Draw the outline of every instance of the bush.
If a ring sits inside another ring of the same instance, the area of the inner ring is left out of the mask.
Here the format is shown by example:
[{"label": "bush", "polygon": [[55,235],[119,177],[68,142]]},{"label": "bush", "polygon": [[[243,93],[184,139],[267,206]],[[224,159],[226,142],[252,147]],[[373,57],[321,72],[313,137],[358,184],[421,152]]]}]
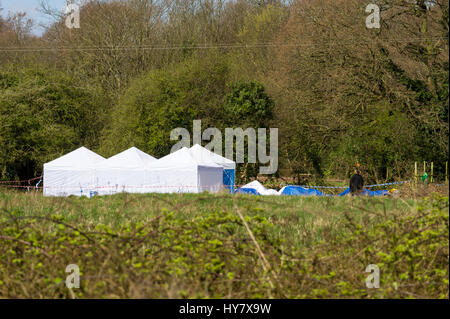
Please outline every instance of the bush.
[{"label": "bush", "polygon": [[[146,219],[131,219],[128,215],[119,223],[96,222],[84,212],[80,212],[78,226],[69,223],[67,214],[54,213],[46,207],[44,214],[10,201],[11,196],[6,195],[0,219],[0,295],[11,298],[105,298],[346,298],[448,298],[449,252],[449,226],[448,197],[435,196],[420,202],[417,209],[391,211],[385,207],[369,212],[372,204],[376,205],[383,202],[363,198],[352,201],[356,209],[359,204],[366,205],[358,214],[346,213],[346,219],[331,227],[322,227],[320,236],[323,243],[312,242],[311,246],[299,245],[301,234],[297,233],[297,244],[285,237],[279,227],[288,227],[306,216],[301,213],[280,216],[264,217],[265,210],[272,210],[273,205],[251,208],[244,217],[264,255],[262,257],[238,215],[231,211],[210,209],[206,212],[194,214],[176,213],[175,209],[157,209],[140,205],[140,209],[155,210],[145,212]],[[68,290],[64,285],[65,269],[68,264],[79,264],[82,284],[79,289]],[[375,263],[380,269],[380,289],[369,289],[365,287],[366,267]],[[113,202],[123,195],[95,202],[95,213],[100,202],[110,203],[100,211],[111,209],[116,217],[129,202],[148,197],[128,196],[126,201],[116,208]],[[235,209],[249,209],[247,198],[240,196],[236,201],[230,196],[220,197],[208,196],[208,208],[212,201],[221,199],[225,205],[236,203]],[[67,199],[66,208],[71,202],[78,212],[88,199]],[[192,199],[193,208],[199,210],[198,204],[202,197],[185,196]],[[334,209],[330,204],[346,201],[342,198],[327,202],[326,207]],[[304,228],[308,238],[315,236],[313,229]],[[161,200],[165,201],[163,195],[156,195]],[[188,204],[182,201],[177,207]]]}]

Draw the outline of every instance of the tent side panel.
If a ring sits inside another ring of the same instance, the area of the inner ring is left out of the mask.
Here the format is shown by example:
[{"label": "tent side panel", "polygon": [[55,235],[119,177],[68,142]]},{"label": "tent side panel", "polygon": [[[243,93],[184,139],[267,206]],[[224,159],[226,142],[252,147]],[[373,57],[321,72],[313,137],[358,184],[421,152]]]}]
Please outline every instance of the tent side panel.
[{"label": "tent side panel", "polygon": [[44,169],[44,179],[43,177],[44,196],[68,196],[72,195],[79,196],[88,196],[93,187],[92,171],[74,171],[68,170],[48,169]]},{"label": "tent side panel", "polygon": [[99,195],[105,195],[114,194],[122,192],[133,193],[142,193],[146,192],[144,186],[146,182],[145,177],[145,171],[143,170],[124,169],[106,168],[100,168],[95,170],[94,177],[94,184],[96,185],[96,189]]},{"label": "tent side panel", "polygon": [[197,171],[195,167],[187,168],[175,168],[163,168],[153,169],[151,168],[145,172],[145,183],[143,187],[146,193],[198,193],[197,182]]},{"label": "tent side panel", "polygon": [[223,188],[223,167],[214,167],[198,166],[198,188],[199,192],[207,191],[215,193],[220,192]]}]

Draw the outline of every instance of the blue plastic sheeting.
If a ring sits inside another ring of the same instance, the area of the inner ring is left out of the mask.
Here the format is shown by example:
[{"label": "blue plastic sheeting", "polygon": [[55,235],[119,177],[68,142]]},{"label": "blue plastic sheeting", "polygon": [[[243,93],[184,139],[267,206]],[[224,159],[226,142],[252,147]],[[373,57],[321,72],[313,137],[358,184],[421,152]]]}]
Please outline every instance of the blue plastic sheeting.
[{"label": "blue plastic sheeting", "polygon": [[235,193],[246,194],[260,195],[255,189],[251,188],[238,188]]},{"label": "blue plastic sheeting", "polygon": [[[281,195],[307,196],[344,196],[350,194],[350,187],[341,193],[337,195],[325,194],[320,191],[316,189],[310,189],[299,186],[290,185],[285,187]],[[365,188],[362,194],[368,196],[382,196],[390,194],[387,190],[383,190],[373,191],[366,189]],[[247,194],[260,195],[256,189],[250,188],[238,188],[235,193]]]},{"label": "blue plastic sheeting", "polygon": [[223,183],[226,189],[228,189],[232,194],[234,193],[235,177],[235,169],[224,169],[223,172]]},{"label": "blue plastic sheeting", "polygon": [[327,195],[322,193],[322,192],[315,189],[310,189],[304,188],[300,186],[286,186],[281,194],[282,195],[287,195],[306,196],[327,196]]},{"label": "blue plastic sheeting", "polygon": [[[368,196],[382,196],[387,195],[390,193],[386,190],[383,190],[373,191],[366,189],[365,188],[362,194]],[[350,192],[350,188],[347,188],[346,190],[336,196],[344,196],[349,194]]]}]

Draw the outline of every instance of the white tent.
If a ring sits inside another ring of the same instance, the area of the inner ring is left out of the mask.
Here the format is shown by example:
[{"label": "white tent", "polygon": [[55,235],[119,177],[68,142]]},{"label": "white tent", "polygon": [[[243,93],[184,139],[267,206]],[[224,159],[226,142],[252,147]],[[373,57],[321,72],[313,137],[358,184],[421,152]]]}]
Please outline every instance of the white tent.
[{"label": "white tent", "polygon": [[160,159],[155,162],[151,163],[147,166],[146,183],[147,192],[170,193],[197,193],[205,191],[216,192],[220,191],[223,187],[222,181],[223,175],[223,167],[219,165],[210,162],[206,162],[201,159],[195,159],[188,148],[185,147]]},{"label": "white tent", "polygon": [[231,160],[221,156],[213,152],[212,152],[198,144],[196,144],[190,148],[191,155],[197,160],[207,163],[211,163],[219,165],[223,167],[223,182],[224,186],[232,192],[234,192],[235,176],[236,163]]},{"label": "white tent", "polygon": [[135,147],[132,147],[97,164],[95,168],[95,183],[97,187],[97,191],[99,195],[108,194],[114,194],[119,192],[138,193],[143,193],[147,191],[142,187],[145,183],[146,171],[146,166],[158,160]]},{"label": "white tent", "polygon": [[43,192],[44,196],[67,196],[71,195],[82,196],[89,196],[94,187],[94,181],[93,170],[95,165],[100,162],[106,159],[84,147],[81,147],[69,153],[50,162],[44,164],[43,171]]}]

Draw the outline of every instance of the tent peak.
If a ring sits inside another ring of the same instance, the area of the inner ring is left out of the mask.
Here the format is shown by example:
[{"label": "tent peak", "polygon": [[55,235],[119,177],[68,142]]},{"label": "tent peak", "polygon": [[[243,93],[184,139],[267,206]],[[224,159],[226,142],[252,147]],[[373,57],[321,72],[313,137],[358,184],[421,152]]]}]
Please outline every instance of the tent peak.
[{"label": "tent peak", "polygon": [[67,168],[71,168],[71,167],[79,169],[85,169],[101,161],[105,160],[105,158],[83,146],[82,146],[64,155],[49,162],[44,164],[44,167]]},{"label": "tent peak", "polygon": [[117,154],[98,164],[98,168],[137,168],[142,167],[151,162],[156,161],[156,159],[150,155],[142,151],[135,147],[130,148],[125,150]]},{"label": "tent peak", "polygon": [[236,165],[237,164],[233,161],[216,153],[211,151],[204,147],[198,144],[195,144],[189,149],[191,154],[195,159],[203,161],[217,164],[224,167],[224,169],[235,169]]},{"label": "tent peak", "polygon": [[176,151],[165,156],[159,159],[157,163],[149,163],[153,167],[162,167],[166,165],[180,165],[187,166],[191,165],[204,166],[221,167],[221,166],[212,162],[208,161],[204,161],[201,157],[197,157],[193,155],[190,149],[186,147],[182,147]]}]

